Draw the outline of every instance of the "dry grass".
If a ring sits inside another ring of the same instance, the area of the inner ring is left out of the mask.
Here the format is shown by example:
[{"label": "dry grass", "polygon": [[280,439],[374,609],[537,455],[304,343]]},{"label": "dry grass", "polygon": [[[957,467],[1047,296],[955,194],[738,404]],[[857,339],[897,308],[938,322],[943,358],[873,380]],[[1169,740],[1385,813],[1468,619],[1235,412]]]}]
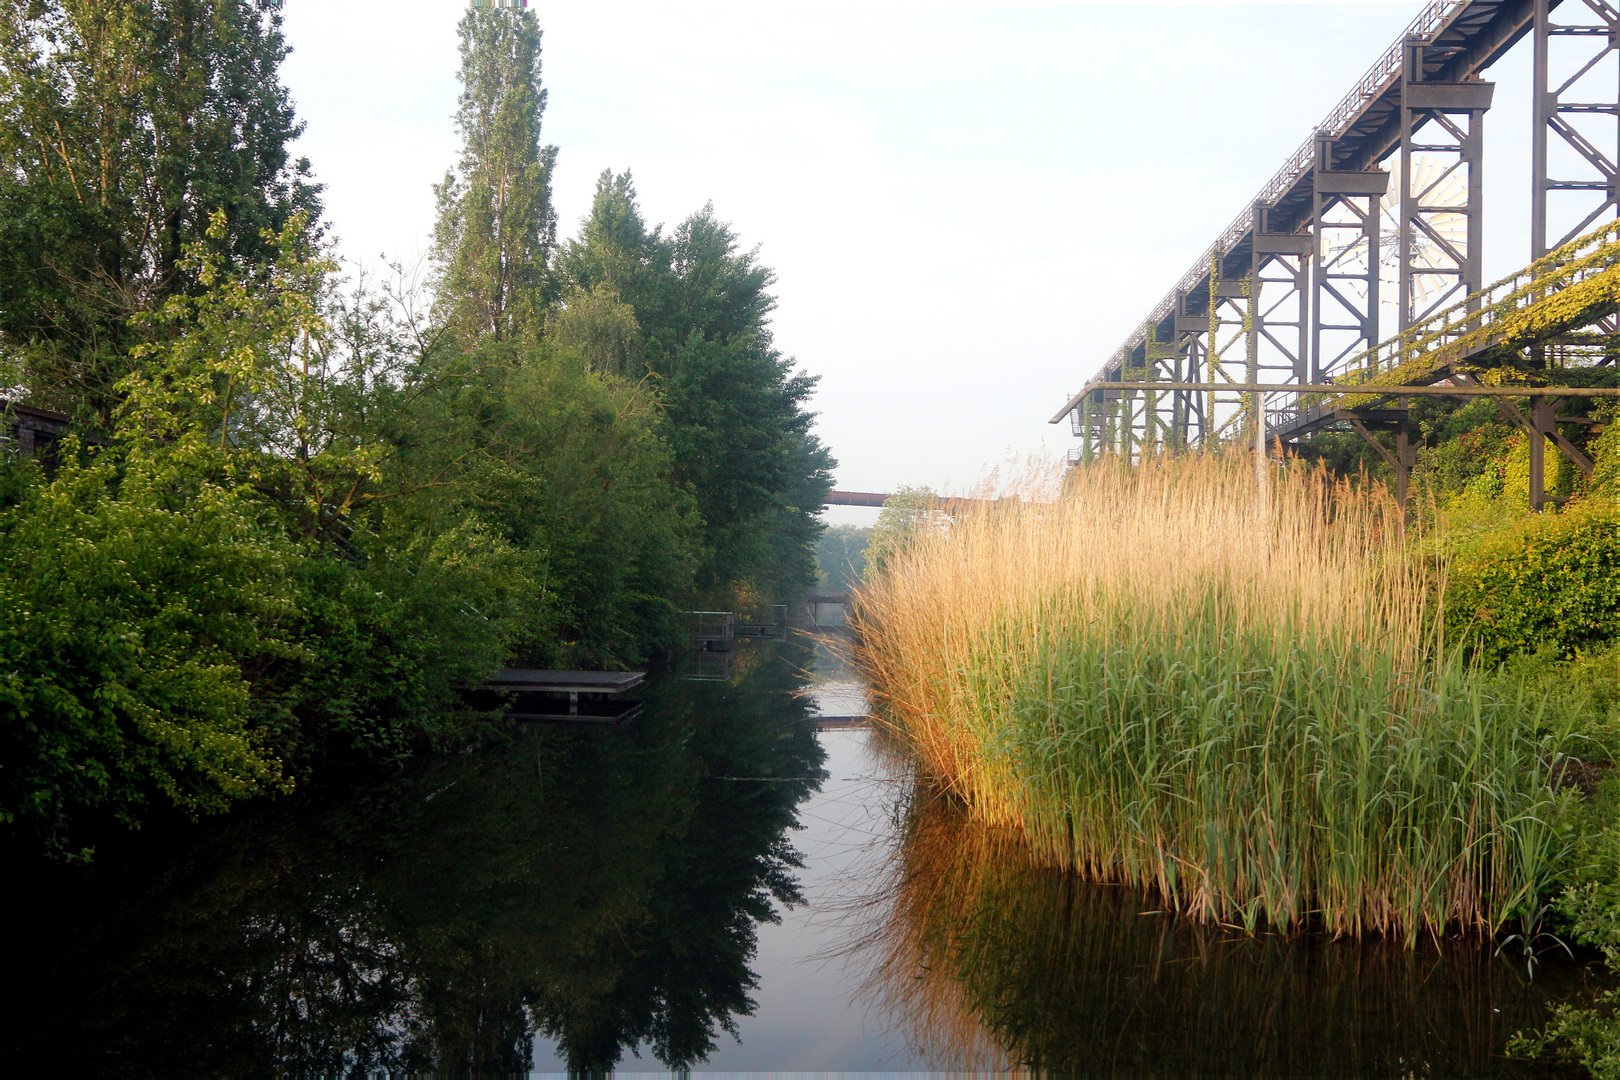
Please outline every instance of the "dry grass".
[{"label": "dry grass", "polygon": [[1557,803],[1543,765],[1559,748],[1525,701],[1501,697],[1436,638],[1437,561],[1410,546],[1393,503],[1378,486],[1349,487],[1298,463],[1276,473],[1266,499],[1256,500],[1251,460],[1242,454],[1157,459],[1132,468],[1115,461],[1030,478],[1024,499],[982,506],[923,534],[858,594],[858,660],[891,724],[912,748],[924,773],[966,803],[982,822],[1019,829],[1040,856],[1096,879],[1155,887],[1180,911],[1249,928],[1319,923],[1336,934],[1439,932],[1453,925],[1492,933],[1511,917],[1532,917],[1558,843]]}]

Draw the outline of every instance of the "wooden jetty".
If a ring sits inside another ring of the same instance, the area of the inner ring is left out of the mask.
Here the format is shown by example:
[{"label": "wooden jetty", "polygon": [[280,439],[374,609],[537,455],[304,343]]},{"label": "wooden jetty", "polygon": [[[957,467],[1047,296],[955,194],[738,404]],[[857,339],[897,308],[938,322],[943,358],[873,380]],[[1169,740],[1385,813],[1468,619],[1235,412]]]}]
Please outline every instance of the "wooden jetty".
[{"label": "wooden jetty", "polygon": [[645,681],[645,672],[613,672],[524,669],[501,669],[485,683],[488,688],[528,692],[565,692],[575,695],[582,693],[617,694],[640,685]]},{"label": "wooden jetty", "polygon": [[614,700],[615,696],[639,686],[645,681],[646,672],[614,672],[525,669],[501,669],[473,693],[474,697],[487,699],[497,694],[510,700],[505,716],[510,719],[533,722],[613,724],[626,721],[639,714],[644,706],[640,701]]},{"label": "wooden jetty", "polygon": [[849,715],[845,716],[812,716],[810,720],[813,730],[820,731],[856,729],[863,729],[871,727],[871,718],[867,715]]}]

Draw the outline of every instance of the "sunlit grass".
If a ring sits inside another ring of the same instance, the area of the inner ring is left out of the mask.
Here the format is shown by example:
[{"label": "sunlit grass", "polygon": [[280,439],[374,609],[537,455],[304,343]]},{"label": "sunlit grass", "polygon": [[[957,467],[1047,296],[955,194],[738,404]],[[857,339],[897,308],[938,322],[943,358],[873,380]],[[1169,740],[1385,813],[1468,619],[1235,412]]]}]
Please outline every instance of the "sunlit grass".
[{"label": "sunlit grass", "polygon": [[1252,465],[1239,454],[1081,467],[1028,498],[984,505],[925,533],[858,594],[859,659],[887,718],[917,756],[922,773],[967,803],[981,821],[1019,829],[1039,855],[1094,879],[1156,887],[1176,910],[1243,927],[1319,925],[1337,934],[1440,932],[1450,926],[1492,933],[1513,917],[1532,918],[1562,841],[1547,767],[1560,747],[1532,702],[1499,692],[1435,636],[1439,565],[1406,537],[1396,506],[1378,486],[1350,487],[1302,464],[1277,471],[1265,499],[1256,499]]}]

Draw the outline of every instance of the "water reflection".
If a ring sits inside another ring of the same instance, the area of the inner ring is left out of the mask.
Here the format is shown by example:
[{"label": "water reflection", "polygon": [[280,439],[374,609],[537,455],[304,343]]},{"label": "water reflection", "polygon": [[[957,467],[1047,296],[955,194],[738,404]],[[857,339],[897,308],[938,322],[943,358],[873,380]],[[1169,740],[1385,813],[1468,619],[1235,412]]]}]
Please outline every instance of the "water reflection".
[{"label": "water reflection", "polygon": [[311,795],[195,828],[154,831],[102,856],[91,871],[32,865],[12,878],[14,924],[32,928],[13,957],[13,971],[30,973],[5,1016],[6,1059],[13,1069],[62,1067],[125,1076],[258,1075],[376,1070],[513,1072],[530,1068],[535,1034],[554,1042],[572,1070],[605,1071],[638,1045],[675,1070],[698,1064],[750,1008],[755,926],[798,897],[790,835],[797,805],[817,787],[822,753],[794,691],[802,656],[754,664],[735,686],[671,682],[653,693],[644,717],[620,729],[520,729],[501,745],[439,758],[362,791]]},{"label": "water reflection", "polygon": [[[0,1016],[0,1056],[14,1072],[70,1071],[134,1077],[392,1071],[511,1073],[533,1068],[536,1039],[574,1071],[630,1066],[634,1050],[675,1070],[714,1061],[719,1067],[1041,1069],[1049,1072],[1466,1076],[1547,1074],[1499,1055],[1510,1034],[1540,1022],[1547,1000],[1583,992],[1580,969],[1548,962],[1530,986],[1519,962],[1456,943],[1422,949],[1247,937],[1158,915],[1139,893],[1092,886],[1030,863],[1016,839],[970,825],[946,802],[905,795],[907,761],[873,731],[838,731],[838,782],[818,792],[823,761],[797,671],[812,666],[807,651],[765,644],[744,659],[735,685],[674,682],[657,687],[642,718],[621,728],[521,729],[500,744],[424,762],[395,778],[291,800],[196,828],[154,829],[102,854],[91,871],[10,860],[10,1001]],[[840,964],[799,964],[825,940],[827,908],[869,897],[851,910],[865,987]],[[827,907],[763,930],[783,904],[799,901],[800,878]],[[802,817],[820,862],[804,875],[790,841]]]},{"label": "water reflection", "polygon": [[1032,1068],[1054,1072],[1269,1075],[1454,1076],[1559,1075],[1545,1064],[1510,1061],[1501,1054],[1513,1033],[1542,1022],[1548,1002],[1584,994],[1584,971],[1574,963],[1543,963],[1531,985],[1521,963],[1483,946],[1452,942],[1409,950],[1393,945],[1245,936],[1157,913],[1151,901],[1133,890],[1091,885],[1032,863],[1016,838],[971,824],[945,800],[922,799],[912,808],[883,889],[859,916],[855,951],[867,964],[866,992],[906,1033],[917,1055],[938,1069]]}]

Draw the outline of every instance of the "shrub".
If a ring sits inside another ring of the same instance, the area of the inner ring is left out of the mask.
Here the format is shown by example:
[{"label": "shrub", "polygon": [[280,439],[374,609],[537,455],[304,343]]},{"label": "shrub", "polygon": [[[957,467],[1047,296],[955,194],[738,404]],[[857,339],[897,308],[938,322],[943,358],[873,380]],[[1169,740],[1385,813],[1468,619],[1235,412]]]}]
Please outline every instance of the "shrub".
[{"label": "shrub", "polygon": [[1446,619],[1449,637],[1468,646],[1482,661],[1496,663],[1517,654],[1547,651],[1561,658],[1572,658],[1620,636],[1620,516],[1611,502],[1595,500],[1570,506],[1564,513],[1529,516],[1492,533],[1455,559],[1447,587]]},{"label": "shrub", "polygon": [[110,498],[111,466],[67,466],[51,484],[38,483],[0,517],[0,821],[33,827],[56,850],[67,854],[73,820],[88,809],[109,813],[127,824],[137,824],[143,807],[160,800],[193,815],[221,810],[237,799],[284,785],[277,755],[248,729],[249,685],[242,672],[244,657],[296,654],[284,631],[294,619],[296,590],[290,578],[291,545],[260,525],[231,494],[206,485],[177,509],[153,499]]}]

